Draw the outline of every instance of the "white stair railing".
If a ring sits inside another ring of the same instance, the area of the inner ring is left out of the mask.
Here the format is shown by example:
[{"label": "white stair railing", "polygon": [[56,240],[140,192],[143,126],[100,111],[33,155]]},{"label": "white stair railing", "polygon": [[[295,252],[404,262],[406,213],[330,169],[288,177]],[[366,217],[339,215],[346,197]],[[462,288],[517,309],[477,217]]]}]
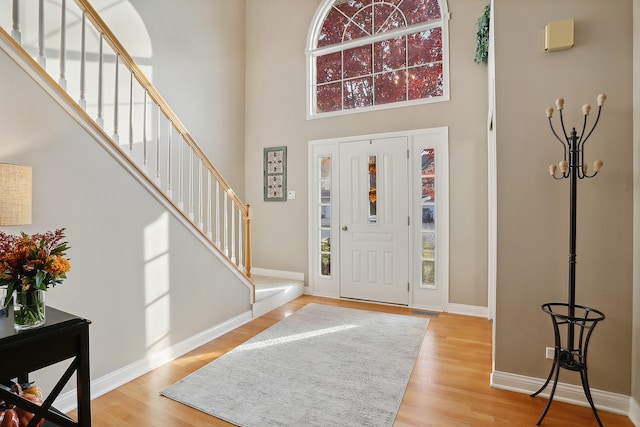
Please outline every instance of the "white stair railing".
[{"label": "white stair railing", "polygon": [[[251,208],[242,202],[206,156],[182,123],[92,7],[87,0],[48,2],[42,0],[14,0],[0,4],[0,36],[12,40],[34,64],[38,64],[91,117],[121,154],[139,170],[143,172],[149,181],[191,224],[196,232],[200,233],[209,241],[246,277],[251,278],[251,246],[250,242]],[[33,37],[24,37],[22,27],[34,28],[38,33]],[[45,46],[45,41],[50,42],[58,36],[56,47]],[[70,70],[70,55],[77,69]],[[126,131],[121,131],[122,123],[126,123]],[[28,43],[29,39],[36,41],[35,45]]]}]

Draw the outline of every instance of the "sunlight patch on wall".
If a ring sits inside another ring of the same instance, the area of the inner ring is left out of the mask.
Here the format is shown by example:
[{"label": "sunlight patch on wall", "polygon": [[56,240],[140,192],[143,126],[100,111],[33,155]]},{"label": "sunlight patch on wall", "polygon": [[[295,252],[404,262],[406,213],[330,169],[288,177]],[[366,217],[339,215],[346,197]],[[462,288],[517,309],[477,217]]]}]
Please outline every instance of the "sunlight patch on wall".
[{"label": "sunlight patch on wall", "polygon": [[170,286],[169,223],[168,212],[164,212],[157,220],[145,227],[144,234],[145,286],[145,331],[147,352],[151,353],[159,349],[167,347],[169,343],[170,321]]},{"label": "sunlight patch on wall", "polygon": [[138,12],[129,0],[92,0],[91,4],[115,35],[125,47],[128,53],[138,62],[140,59],[152,57],[152,45],[150,37],[145,24]]},{"label": "sunlight patch on wall", "polygon": [[[106,133],[113,136],[115,142],[124,147],[133,147],[129,153],[139,164],[143,155],[143,139],[145,132],[150,134],[152,126],[128,126],[129,121],[136,124],[144,122],[147,113],[147,121],[151,122],[151,113],[147,111],[145,92],[139,84],[131,84],[133,78],[120,59],[116,67],[116,55],[107,42],[100,43],[100,35],[87,18],[84,47],[82,41],[83,28],[82,11],[74,2],[66,2],[64,45],[64,73],[61,68],[61,16],[62,0],[46,0],[42,14],[44,34],[41,62],[39,43],[39,2],[20,2],[18,22],[21,46],[44,67],[47,73],[65,89],[70,97],[86,109],[87,114],[102,126]],[[153,79],[151,61],[153,53],[151,39],[147,27],[141,16],[129,0],[94,0],[90,3],[149,81]],[[12,33],[13,2],[0,2],[0,25],[7,33]],[[118,101],[117,118],[115,105]],[[102,78],[99,72],[102,65]],[[101,96],[102,105],[98,105]],[[83,51],[85,60],[83,65]]]}]

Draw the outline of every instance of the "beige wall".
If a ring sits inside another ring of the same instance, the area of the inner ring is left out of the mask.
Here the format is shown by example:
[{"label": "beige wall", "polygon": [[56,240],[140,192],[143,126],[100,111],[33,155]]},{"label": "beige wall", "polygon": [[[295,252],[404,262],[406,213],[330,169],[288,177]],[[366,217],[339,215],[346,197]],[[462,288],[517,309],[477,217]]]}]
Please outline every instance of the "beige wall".
[{"label": "beige wall", "polygon": [[[487,307],[487,173],[486,169],[487,67],[474,63],[476,23],[487,0],[449,0],[451,16],[450,27],[451,102],[441,103],[311,120],[305,118],[305,81],[306,65],[305,49],[308,30],[320,0],[300,0],[295,2],[280,0],[248,0],[247,15],[246,188],[247,201],[253,205],[255,212],[253,237],[254,265],[260,267],[307,272],[307,141],[433,127],[449,126],[450,168],[450,301],[457,303]],[[296,191],[297,199],[285,202],[263,202],[262,161],[263,147],[288,146],[288,189]]]},{"label": "beige wall", "polygon": [[[495,351],[496,371],[546,378],[550,364],[544,357],[544,347],[554,345],[550,319],[539,308],[544,302],[566,302],[568,265],[568,182],[551,180],[547,172],[548,165],[561,160],[561,147],[549,131],[545,110],[558,97],[565,97],[566,124],[580,128],[582,103],[594,104],[597,93],[609,95],[599,125],[586,147],[586,161],[605,160],[604,170],[596,178],[578,182],[577,303],[602,310],[608,318],[594,331],[589,356],[591,387],[628,395],[631,391],[632,262],[632,18],[631,1],[615,0],[604,3],[597,0],[544,0],[533,2],[514,2],[510,0],[496,0],[495,7],[498,182],[498,242],[496,344]],[[544,53],[545,23],[566,18],[575,18],[575,46],[570,50]],[[560,381],[571,382],[578,378],[563,374]]]},{"label": "beige wall", "polygon": [[[633,87],[634,101],[634,254],[640,253],[640,107],[640,86],[636,82]],[[636,403],[636,409],[640,411],[639,401],[640,403],[640,258],[636,255],[634,258],[634,288],[633,305],[634,309],[633,326],[633,348],[632,377],[632,396]],[[633,5],[634,26],[633,32],[634,40],[638,40],[640,28],[640,0],[634,0]],[[640,81],[640,44],[634,43],[633,61],[634,63],[634,82]],[[640,423],[640,413],[636,413],[638,420]]]}]

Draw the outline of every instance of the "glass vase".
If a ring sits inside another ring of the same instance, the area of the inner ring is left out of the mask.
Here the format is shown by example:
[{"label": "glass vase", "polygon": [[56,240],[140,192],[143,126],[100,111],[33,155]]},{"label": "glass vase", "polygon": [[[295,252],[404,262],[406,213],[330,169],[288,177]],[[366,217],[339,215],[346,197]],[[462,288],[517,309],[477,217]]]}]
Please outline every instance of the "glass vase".
[{"label": "glass vase", "polygon": [[17,331],[38,327],[45,323],[45,291],[41,290],[28,290],[30,291],[14,292],[14,326]]}]

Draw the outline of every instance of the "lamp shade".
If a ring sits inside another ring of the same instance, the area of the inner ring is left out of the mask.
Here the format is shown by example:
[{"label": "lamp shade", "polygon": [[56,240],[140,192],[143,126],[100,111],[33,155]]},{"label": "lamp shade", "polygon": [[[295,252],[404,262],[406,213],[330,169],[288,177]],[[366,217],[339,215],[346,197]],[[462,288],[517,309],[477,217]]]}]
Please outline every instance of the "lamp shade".
[{"label": "lamp shade", "polygon": [[0,226],[30,224],[32,219],[32,167],[5,163],[0,163]]}]

